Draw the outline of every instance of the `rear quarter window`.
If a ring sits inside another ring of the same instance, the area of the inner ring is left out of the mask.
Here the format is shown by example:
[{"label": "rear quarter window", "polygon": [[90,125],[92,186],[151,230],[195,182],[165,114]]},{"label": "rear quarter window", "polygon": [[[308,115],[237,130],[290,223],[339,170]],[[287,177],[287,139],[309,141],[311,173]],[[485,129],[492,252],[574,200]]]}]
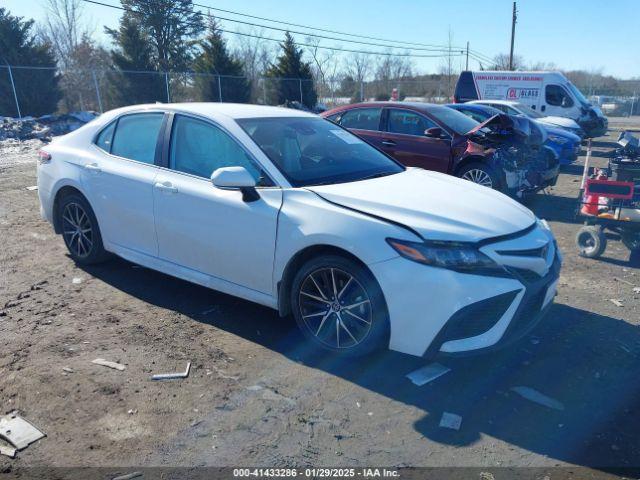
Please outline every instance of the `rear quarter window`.
[{"label": "rear quarter window", "polygon": [[111,151],[112,140],[116,122],[115,121],[106,127],[101,131],[96,139],[95,143],[99,148],[108,153],[112,152]]}]

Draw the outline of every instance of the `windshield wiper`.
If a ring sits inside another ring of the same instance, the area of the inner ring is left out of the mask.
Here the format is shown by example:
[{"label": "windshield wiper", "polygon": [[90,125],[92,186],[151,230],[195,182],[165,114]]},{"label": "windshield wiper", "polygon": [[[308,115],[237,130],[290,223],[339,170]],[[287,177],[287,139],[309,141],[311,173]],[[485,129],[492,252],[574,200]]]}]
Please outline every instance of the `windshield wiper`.
[{"label": "windshield wiper", "polygon": [[365,180],[382,177],[390,175],[391,175],[395,172],[379,172],[374,174],[372,174],[352,181],[360,181]]}]

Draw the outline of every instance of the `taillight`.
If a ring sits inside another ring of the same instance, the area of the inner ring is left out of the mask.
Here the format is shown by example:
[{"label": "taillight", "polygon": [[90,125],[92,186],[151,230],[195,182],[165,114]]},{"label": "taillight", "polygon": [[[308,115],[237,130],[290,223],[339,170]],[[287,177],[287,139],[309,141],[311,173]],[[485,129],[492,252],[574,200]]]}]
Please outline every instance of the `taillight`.
[{"label": "taillight", "polygon": [[50,162],[52,158],[50,154],[47,152],[43,150],[39,150],[38,153],[38,160],[40,164],[44,164]]}]

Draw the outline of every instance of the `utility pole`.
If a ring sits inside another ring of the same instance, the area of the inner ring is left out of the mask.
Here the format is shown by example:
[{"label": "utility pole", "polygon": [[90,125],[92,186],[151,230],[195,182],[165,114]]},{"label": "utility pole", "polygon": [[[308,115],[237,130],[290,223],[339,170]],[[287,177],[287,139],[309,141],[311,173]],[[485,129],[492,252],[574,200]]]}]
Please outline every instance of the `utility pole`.
[{"label": "utility pole", "polygon": [[469,71],[469,41],[467,41],[466,46],[466,65],[465,70]]},{"label": "utility pole", "polygon": [[513,63],[514,45],[515,31],[515,27],[517,19],[517,14],[516,3],[514,0],[513,4],[512,23],[511,39],[511,43],[509,61],[509,71],[513,70]]}]

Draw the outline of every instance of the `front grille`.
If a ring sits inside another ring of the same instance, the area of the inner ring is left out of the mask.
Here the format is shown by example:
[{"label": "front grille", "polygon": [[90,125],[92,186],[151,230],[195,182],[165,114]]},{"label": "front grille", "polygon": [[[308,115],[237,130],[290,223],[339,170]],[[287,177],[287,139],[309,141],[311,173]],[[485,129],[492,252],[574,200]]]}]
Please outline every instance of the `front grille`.
[{"label": "front grille", "polygon": [[494,326],[504,314],[512,303],[519,291],[519,290],[510,292],[486,299],[466,306],[459,310],[451,317],[447,323],[442,342],[473,337],[484,333]]},{"label": "front grille", "polygon": [[496,251],[497,254],[502,255],[510,256],[527,257],[535,257],[546,258],[548,252],[549,244],[537,248],[516,250],[502,250]]}]

